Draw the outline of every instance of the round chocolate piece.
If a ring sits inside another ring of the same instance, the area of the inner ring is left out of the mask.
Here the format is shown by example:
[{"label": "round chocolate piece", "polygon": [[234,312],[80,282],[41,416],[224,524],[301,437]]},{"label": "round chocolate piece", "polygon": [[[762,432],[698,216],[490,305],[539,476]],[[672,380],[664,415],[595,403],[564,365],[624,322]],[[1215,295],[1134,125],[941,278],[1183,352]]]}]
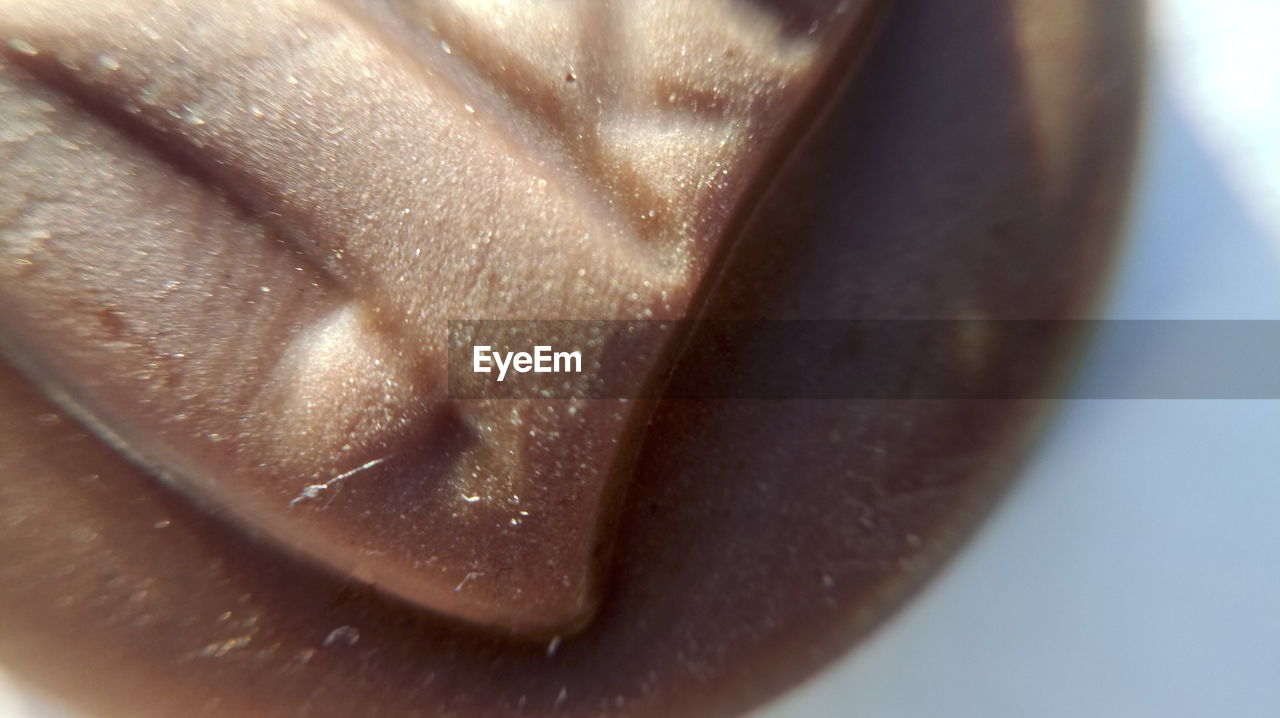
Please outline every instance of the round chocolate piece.
[{"label": "round chocolate piece", "polygon": [[[690,387],[715,380],[729,399],[456,399],[443,388],[446,319],[675,319],[875,321],[1041,319],[1085,318],[1102,282],[1128,186],[1140,86],[1142,13],[1139,2],[745,2],[527,3],[290,0],[255,10],[236,3],[134,1],[101,12],[68,2],[0,2],[0,178],[1,346],[9,363],[0,380],[0,662],[18,676],[94,715],[111,716],[685,716],[737,715],[761,705],[851,648],[952,553],[996,498],[1051,402],[1027,398],[754,398],[749,377],[813,364],[770,331],[742,332],[720,350],[740,371],[694,349],[699,334],[661,336],[654,360],[605,369],[632,380]],[[1082,338],[1065,322],[1028,353],[992,334],[941,331],[921,343],[849,346],[838,367],[886,379],[886,396],[906,396],[922,355],[956,366],[955,382],[1031,381],[1047,397],[1066,376]]]}]

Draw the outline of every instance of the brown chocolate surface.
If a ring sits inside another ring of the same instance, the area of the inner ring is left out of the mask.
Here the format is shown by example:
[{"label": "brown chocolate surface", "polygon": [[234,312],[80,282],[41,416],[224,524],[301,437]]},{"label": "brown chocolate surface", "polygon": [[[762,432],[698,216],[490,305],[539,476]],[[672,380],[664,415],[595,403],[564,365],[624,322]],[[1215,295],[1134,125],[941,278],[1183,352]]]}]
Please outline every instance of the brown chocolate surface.
[{"label": "brown chocolate surface", "polygon": [[[617,540],[603,568],[598,612],[578,633],[531,643],[440,615],[523,629],[575,624],[570,590],[523,614],[519,597],[500,593],[485,613],[483,597],[428,595],[385,585],[325,551],[290,552],[297,538],[261,530],[260,516],[234,521],[152,476],[62,410],[21,374],[9,372],[0,386],[0,545],[11,558],[0,565],[0,660],[24,677],[102,715],[346,716],[351,715],[731,715],[758,705],[847,649],[951,552],[993,498],[1043,406],[1027,402],[675,401],[658,404],[644,433],[632,428],[624,452],[585,450],[602,461],[636,452],[616,513],[559,512]],[[689,304],[724,318],[1072,317],[1084,315],[1098,285],[1126,187],[1138,83],[1138,4],[1044,2],[898,3],[868,59],[810,133],[777,130],[792,153],[761,197],[720,216],[714,235],[740,239],[714,283],[679,279]],[[326,245],[296,280],[286,258],[223,262],[247,294],[316,297],[220,324],[188,307],[173,314],[196,332],[256,334],[253,321],[277,321],[263,347],[340,310],[342,296],[375,296],[393,278],[378,251],[352,249],[351,266],[325,259]],[[311,197],[367,186],[370,177],[269,178],[274,157],[295,158],[241,122],[193,124],[178,111],[171,127],[157,112],[153,125],[163,137],[231,133],[186,148],[196,159],[263,183],[268,199],[322,228],[343,218],[340,201],[327,219]],[[494,15],[463,10],[419,22],[482,66],[532,57],[504,101],[577,137],[581,107],[540,86],[564,59],[510,50],[536,38],[471,47],[496,33]],[[414,528],[427,517],[413,512],[454,495],[380,464],[343,487],[349,522],[308,527],[317,540],[376,541],[397,506]],[[496,534],[493,525],[450,526],[412,546],[382,534],[404,557],[432,551],[455,567]],[[620,254],[627,246],[613,241],[576,250],[616,288],[653,280],[652,266]],[[59,101],[30,57],[57,33],[10,44],[5,78],[21,77],[24,100]],[[323,389],[389,350],[339,315],[329,326],[356,355],[316,380]],[[553,311],[562,285],[540,292],[526,280],[476,306],[496,312]],[[245,227],[268,209],[207,201],[207,223],[258,248],[266,240]],[[597,541],[559,520],[531,557],[595,546]],[[132,411],[117,360],[100,364],[104,411]],[[499,266],[516,275],[572,265],[521,245]],[[415,462],[439,461],[436,447],[373,437],[369,445]],[[748,364],[783,364],[788,347],[748,341],[734,348]],[[1075,337],[1048,346],[1043,381],[1061,380]],[[519,553],[524,591],[543,591],[556,577]],[[137,218],[82,199],[65,206],[97,212],[107,233]],[[971,372],[1000,376],[1008,359],[993,347],[975,352]],[[6,331],[30,333],[28,307],[4,309]],[[780,13],[782,32],[803,33],[809,26],[768,2],[751,12]],[[175,181],[164,202],[177,204],[209,187]],[[547,488],[544,502],[568,496],[588,507],[611,501],[577,496],[562,484]],[[243,438],[250,451],[268,452],[276,445],[256,425]],[[737,168],[742,198],[767,163]],[[297,482],[264,491],[279,506],[296,499]],[[102,122],[83,130],[103,145],[123,141]],[[421,422],[435,432],[457,419],[423,410]],[[94,320],[102,332],[130,326],[109,311]],[[72,277],[59,287],[69,304],[86,295]],[[651,169],[632,163],[636,186],[655,187]],[[548,460],[582,450],[580,436],[544,456]],[[672,28],[635,23],[627,31],[662,35]],[[900,359],[872,351],[852,362],[893,362]],[[595,316],[632,316],[606,301]],[[936,352],[955,352],[956,337],[939,337]],[[697,378],[700,367],[676,360],[676,372]],[[156,162],[120,148],[120,162]],[[419,391],[418,363],[404,391]],[[103,61],[86,50],[72,65]],[[409,3],[384,8],[414,17]],[[486,180],[457,194],[476,197]],[[411,240],[393,234],[392,252]],[[156,142],[144,131],[127,142]],[[178,268],[201,263],[175,255]],[[108,80],[97,93],[127,86]]]},{"label": "brown chocolate surface", "polygon": [[[299,553],[432,610],[508,631],[552,636],[585,624],[598,602],[598,565],[613,537],[603,534],[631,466],[623,458],[648,406],[615,402],[451,402],[445,395],[446,319],[657,319],[683,317],[744,199],[774,159],[798,109],[813,103],[834,60],[850,58],[869,34],[870,6],[813,8],[804,33],[787,28],[777,14],[733,3],[521,3],[139,2],[83,7],[71,2],[20,3],[6,10],[2,31],[9,39],[0,96],[14,131],[1,192],[15,198],[0,295],[11,308],[0,321],[10,357],[125,453],[196,500]],[[651,360],[606,367],[638,383],[665,370]]]}]

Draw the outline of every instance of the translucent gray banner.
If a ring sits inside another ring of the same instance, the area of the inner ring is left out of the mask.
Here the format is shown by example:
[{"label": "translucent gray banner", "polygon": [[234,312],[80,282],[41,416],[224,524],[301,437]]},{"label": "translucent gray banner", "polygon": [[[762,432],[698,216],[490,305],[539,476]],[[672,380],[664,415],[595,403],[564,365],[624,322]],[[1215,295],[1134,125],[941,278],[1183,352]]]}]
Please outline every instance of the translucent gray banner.
[{"label": "translucent gray banner", "polygon": [[[449,392],[453,398],[642,399],[878,399],[895,400],[1012,399],[1280,399],[1280,321],[1056,320],[653,321],[450,321]],[[1064,354],[1082,347],[1092,369],[1073,380],[1057,371]]]}]

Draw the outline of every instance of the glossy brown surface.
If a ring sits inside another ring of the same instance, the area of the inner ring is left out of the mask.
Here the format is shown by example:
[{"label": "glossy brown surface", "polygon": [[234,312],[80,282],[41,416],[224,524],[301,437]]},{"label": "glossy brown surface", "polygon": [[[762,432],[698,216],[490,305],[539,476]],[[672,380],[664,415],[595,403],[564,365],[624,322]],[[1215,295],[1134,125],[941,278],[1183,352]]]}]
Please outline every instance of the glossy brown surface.
[{"label": "glossy brown surface", "polygon": [[[9,373],[0,396],[0,545],[11,558],[0,567],[0,657],[19,674],[104,715],[729,715],[757,705],[849,647],[956,545],[994,496],[1041,406],[1012,402],[670,402],[659,405],[643,438],[616,527],[617,547],[606,569],[599,613],[578,635],[530,645],[438,617],[327,571],[196,507],[92,436],[17,374]],[[717,285],[703,296],[708,316],[753,318],[1057,317],[1082,315],[1097,286],[1125,189],[1136,100],[1140,15],[1137,4],[1043,3],[898,4],[866,65],[794,155],[751,215],[732,218],[743,234]],[[758,342],[736,347],[746,363],[785,363],[788,348]],[[978,344],[971,371],[998,374],[1004,369]],[[1072,339],[1065,336],[1043,380],[1060,377]],[[938,351],[954,350],[957,338],[940,336]],[[399,498],[413,500],[421,488],[401,487]],[[700,367],[677,363],[677,371],[695,377]],[[863,361],[894,362],[896,357],[871,353]]]},{"label": "glossy brown surface", "polygon": [[[445,396],[445,319],[636,319],[684,317],[746,196],[777,154],[779,137],[823,86],[831,62],[852,56],[868,35],[871,3],[814,5],[799,33],[772,13],[733,3],[537,3],[127,2],[92,6],[49,0],[6,4],[0,34],[8,39],[0,96],[11,134],[0,192],[14,199],[1,237],[0,296],[11,309],[0,320],[9,356],[131,457],[201,503],[294,551],[429,609],[507,631],[550,637],[583,626],[598,604],[599,561],[607,557],[615,498],[631,468],[625,456],[647,407],[619,402],[451,402]],[[664,368],[639,360],[607,368],[638,383]]]}]

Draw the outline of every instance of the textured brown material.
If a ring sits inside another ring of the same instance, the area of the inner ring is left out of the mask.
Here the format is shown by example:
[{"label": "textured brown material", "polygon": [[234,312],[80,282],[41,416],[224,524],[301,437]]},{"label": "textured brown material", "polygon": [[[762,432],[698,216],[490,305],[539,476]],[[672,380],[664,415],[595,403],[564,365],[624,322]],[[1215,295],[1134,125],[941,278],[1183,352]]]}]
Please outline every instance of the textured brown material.
[{"label": "textured brown material", "polygon": [[[772,13],[733,3],[640,2],[613,7],[591,0],[557,3],[419,2],[358,7],[316,0],[81,3],[5,3],[0,33],[11,39],[0,88],[6,122],[15,127],[0,193],[14,198],[16,219],[0,235],[0,297],[10,308],[0,323],[15,361],[59,392],[79,416],[110,433],[119,448],[201,502],[294,550],[432,610],[515,632],[554,635],[583,626],[598,603],[598,566],[612,538],[613,513],[648,406],[618,402],[450,402],[445,395],[446,320],[488,318],[662,319],[684,317],[746,196],[778,155],[778,138],[825,86],[823,70],[861,46],[869,11],[815,7],[804,32],[790,30]],[[638,359],[605,368],[637,385],[666,367]]]},{"label": "textured brown material", "polygon": [[[297,540],[206,510],[136,466],[13,371],[0,387],[0,659],[20,675],[99,714],[128,716],[733,715],[758,705],[847,649],[950,552],[989,503],[1042,406],[1027,402],[668,402],[656,406],[622,497],[596,616],[577,634],[531,644],[439,615],[546,633],[581,623],[569,590],[522,614],[510,595],[471,601],[393,589],[436,610],[430,612],[369,587],[359,566],[323,551],[289,552]],[[868,61],[810,133],[778,135],[794,152],[751,208],[709,214],[738,242],[714,286],[682,276],[683,300],[718,318],[1081,317],[1098,286],[1127,181],[1138,78],[1140,14],[1136,3],[899,2]],[[215,336],[292,336],[321,325],[340,340],[332,374],[279,377],[279,387],[363,381],[373,361],[396,365],[396,343],[341,312],[343,296],[388,296],[403,267],[329,224],[358,219],[340,198],[382,177],[286,174],[276,159],[325,158],[321,149],[273,144],[270,134],[171,97],[172,123],[155,110],[145,131],[108,109],[142,81],[76,85],[77,72],[128,72],[127,57],[97,48],[62,62],[44,62],[61,31],[70,51],[92,33],[133,26],[140,41],[163,32],[138,16],[116,21],[87,6],[58,27],[26,20],[60,4],[3,2],[0,31],[7,44],[0,106],[38,113],[0,128],[20,132],[68,96],[102,120],[41,136],[55,154],[59,140],[131,162],[188,167],[191,175],[165,183],[130,174],[150,188],[136,214],[79,199],[59,208],[98,216],[101,232],[130,234],[162,204],[204,206],[203,241],[155,251],[201,250],[200,260],[172,256],[172,266],[214,266],[252,301],[282,304],[215,321],[174,299],[170,323]],[[551,250],[534,237],[489,270],[521,279],[476,289],[512,313],[551,311],[567,284],[538,288],[539,270],[582,262],[605,292],[656,276],[622,242]],[[310,526],[318,540],[383,541],[403,513],[453,495],[380,464],[344,480],[332,503],[366,501],[377,510],[343,524]],[[590,47],[582,57],[533,56],[503,102],[568,134],[557,155],[607,164],[603,151],[578,143],[582,108],[541,87],[568,61],[574,83],[590,81]],[[410,17],[476,63],[513,68],[502,42],[474,48],[475,39],[501,34],[519,47],[526,30],[442,4],[422,19],[423,3],[380,5],[360,3],[367,27],[391,27],[389,16]],[[143,413],[119,361],[60,356],[25,370],[101,385],[101,414],[119,411],[135,424]],[[73,325],[126,337],[141,320],[112,311],[65,268],[62,307],[79,299],[98,314]],[[438,448],[370,437],[350,462],[324,464],[321,480],[395,449],[403,461],[438,462]],[[428,548],[452,565],[496,533],[491,522]],[[8,243],[56,241],[55,233],[2,205]],[[6,299],[3,323],[10,335],[34,336],[38,308]],[[662,192],[644,153],[630,146],[614,161],[631,164],[627,181]],[[255,457],[274,450],[270,410],[240,438]],[[596,545],[596,540],[558,524],[538,550]],[[737,348],[746,363],[777,363],[788,348],[750,341]],[[259,499],[288,507],[301,486],[267,481]],[[306,242],[307,263],[260,250],[272,241]],[[423,410],[412,427],[466,425],[457,415]],[[326,457],[348,423],[336,418],[311,450]],[[749,13],[807,12],[814,3],[753,3]],[[999,351],[975,352],[972,371],[1000,375]],[[1064,336],[1043,380],[1058,380],[1072,352]],[[482,201],[487,182],[462,180],[456,202]],[[369,200],[378,212],[399,212],[413,197],[397,194]],[[142,273],[149,261],[121,250],[117,272]],[[341,172],[386,144],[366,135]],[[215,22],[203,39],[214,49],[238,42]],[[60,202],[63,190],[44,185],[21,190],[45,203]],[[735,170],[745,198],[765,163]],[[305,525],[315,513],[307,500],[281,515]],[[413,46],[390,30],[366,49]],[[642,39],[674,31],[637,22],[626,27]],[[159,367],[151,382],[219,381],[177,376]],[[101,177],[67,170],[62,179],[91,187]],[[182,75],[178,56],[146,72]],[[326,83],[367,66],[355,63],[316,78]],[[299,367],[261,351],[243,361]],[[213,251],[219,237],[259,249]],[[794,17],[778,31],[804,34],[810,24]],[[247,489],[211,502],[226,506],[255,495]],[[440,274],[440,282],[465,282],[474,269]],[[210,184],[245,193],[242,201],[209,192]],[[377,83],[352,88],[350,97],[376,97]],[[413,237],[396,235],[388,251],[407,252]],[[263,100],[293,92],[288,75]],[[284,31],[246,22],[241,35]],[[197,92],[175,80],[153,92]],[[565,223],[595,221],[575,205]],[[49,350],[24,344],[14,355],[43,356]],[[261,228],[264,215],[284,228],[280,237]],[[522,566],[539,592],[547,575]],[[588,189],[556,187],[570,203]],[[616,299],[617,316],[644,309]],[[390,158],[367,171],[400,172]],[[315,413],[322,428],[342,407]],[[696,377],[700,367],[677,362],[675,370]],[[468,151],[495,152],[491,136]],[[49,339],[73,346],[71,330]],[[467,118],[451,114],[442,133]]]}]

